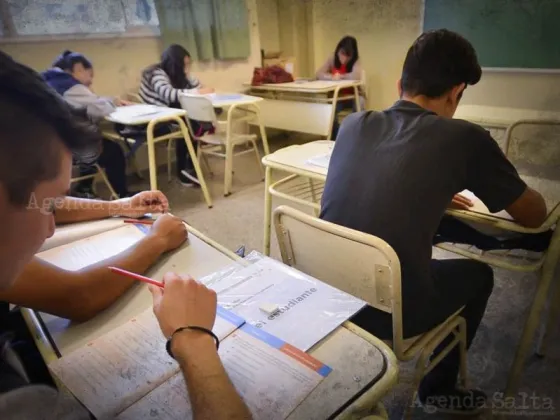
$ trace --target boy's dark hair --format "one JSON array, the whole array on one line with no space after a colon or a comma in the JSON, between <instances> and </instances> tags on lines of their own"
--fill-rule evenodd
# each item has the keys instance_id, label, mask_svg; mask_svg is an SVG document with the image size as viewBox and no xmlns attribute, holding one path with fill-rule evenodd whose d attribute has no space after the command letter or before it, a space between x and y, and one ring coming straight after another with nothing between
<instances>
[{"instance_id":1,"label":"boy's dark hair","mask_svg":"<svg viewBox=\"0 0 560 420\"><path fill-rule=\"evenodd\" d=\"M350 57L346 65L346 72L352 72L354 65L359 58L358 47L356 38L349 36L345 36L340 40L335 49L334 56L334 68L341 68L341 63L338 57L339 50L343 50L344 54Z\"/></svg>"},{"instance_id":2,"label":"boy's dark hair","mask_svg":"<svg viewBox=\"0 0 560 420\"><path fill-rule=\"evenodd\" d=\"M474 49L470 42L457 33L444 29L440 29L426 32L419 36L408 50L403 67L401 81L402 90L409 95L424 95L430 98L438 98L455 86L462 84L471 85L477 84L481 77L481 69Z\"/></svg>"},{"instance_id":3,"label":"boy's dark hair","mask_svg":"<svg viewBox=\"0 0 560 420\"><path fill-rule=\"evenodd\" d=\"M63 70L68 71L72 71L76 64L82 64L85 69L89 69L93 68L92 64L84 55L80 53L76 53L69 50L65 50L60 56L58 56L51 66L57 67Z\"/></svg>"},{"instance_id":4,"label":"boy's dark hair","mask_svg":"<svg viewBox=\"0 0 560 420\"><path fill-rule=\"evenodd\" d=\"M73 152L81 153L91 149L91 145L100 141L98 132L92 130L90 125L82 123L75 118L70 108L58 94L46 85L41 76L31 69L14 61L11 57L0 51L0 183L7 193L10 201L15 206L26 206L32 192L40 182L54 179L59 173L61 154L63 148Z\"/></svg>"}]
</instances>

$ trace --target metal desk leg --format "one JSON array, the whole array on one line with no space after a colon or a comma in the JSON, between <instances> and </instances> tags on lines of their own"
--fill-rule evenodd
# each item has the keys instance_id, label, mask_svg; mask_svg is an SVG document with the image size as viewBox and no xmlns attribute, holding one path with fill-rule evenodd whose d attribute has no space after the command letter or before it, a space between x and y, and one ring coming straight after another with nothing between
<instances>
[{"instance_id":1,"label":"metal desk leg","mask_svg":"<svg viewBox=\"0 0 560 420\"><path fill-rule=\"evenodd\" d=\"M510 372L506 388L506 397L513 397L518 388L523 368L539 323L540 317L548 296L552 279L554 275L555 267L555 263L547 259L544 264L539 282L521 337ZM550 247L548 252L559 252Z\"/></svg>"},{"instance_id":2,"label":"metal desk leg","mask_svg":"<svg viewBox=\"0 0 560 420\"><path fill-rule=\"evenodd\" d=\"M253 107L255 108L256 116L257 120L259 124L260 136L261 134L261 140L263 144L264 155L266 156L266 155L270 154L268 140L265 127L264 126L261 116L260 109L257 104Z\"/></svg>"},{"instance_id":3,"label":"metal desk leg","mask_svg":"<svg viewBox=\"0 0 560 420\"><path fill-rule=\"evenodd\" d=\"M271 200L272 198L269 189L272 181L271 178L272 171L270 167L266 167L265 174L265 189L264 212L264 238L263 251L264 255L269 256L270 254L271 228Z\"/></svg>"},{"instance_id":4,"label":"metal desk leg","mask_svg":"<svg viewBox=\"0 0 560 420\"><path fill-rule=\"evenodd\" d=\"M150 123L147 128L147 139L148 157L149 165L150 187L151 190L157 190L157 168L155 151L154 134L154 130L155 124Z\"/></svg>"}]
</instances>

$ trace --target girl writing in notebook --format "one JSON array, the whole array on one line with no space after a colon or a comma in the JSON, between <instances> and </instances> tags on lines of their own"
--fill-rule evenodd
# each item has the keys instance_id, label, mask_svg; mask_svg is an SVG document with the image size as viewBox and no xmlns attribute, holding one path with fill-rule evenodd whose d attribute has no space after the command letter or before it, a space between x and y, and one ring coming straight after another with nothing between
<instances>
[{"instance_id":1,"label":"girl writing in notebook","mask_svg":"<svg viewBox=\"0 0 560 420\"><path fill-rule=\"evenodd\" d=\"M180 92L186 92L204 94L213 93L214 89L203 86L199 80L191 73L191 65L192 61L190 53L182 46L173 44L164 51L161 57L161 62L151 66L143 71L139 95L143 102L154 105L177 108L181 108L178 97ZM175 141L177 169L177 175L180 182L186 186L192 186L198 184L191 158L184 141ZM190 121L196 136L202 135L204 130L209 130L213 127L204 127L195 121Z\"/></svg>"},{"instance_id":2,"label":"girl writing in notebook","mask_svg":"<svg viewBox=\"0 0 560 420\"><path fill-rule=\"evenodd\" d=\"M316 71L316 78L320 80L362 80L363 73L359 59L358 47L356 38L350 36L346 36L339 41L332 56L328 58L324 64ZM336 139L339 127L338 120L338 115L340 111L350 109L356 112L355 101L353 97L352 99L338 100L336 108L336 114L334 120L332 134L332 139ZM354 91L352 88L340 90L339 95L344 96L353 95ZM363 91L360 91L360 103L362 110L365 106L365 96Z\"/></svg>"}]
</instances>

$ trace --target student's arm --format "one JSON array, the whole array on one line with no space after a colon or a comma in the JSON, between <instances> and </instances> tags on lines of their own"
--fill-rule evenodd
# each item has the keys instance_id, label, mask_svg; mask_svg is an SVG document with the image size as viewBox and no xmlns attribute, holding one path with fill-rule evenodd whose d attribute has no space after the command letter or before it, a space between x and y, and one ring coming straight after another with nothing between
<instances>
[{"instance_id":1,"label":"student's arm","mask_svg":"<svg viewBox=\"0 0 560 420\"><path fill-rule=\"evenodd\" d=\"M330 58L326 60L326 62L317 70L316 74L316 78L319 80L332 80L332 75L331 70L333 66L333 60L334 59Z\"/></svg>"},{"instance_id":2,"label":"student's arm","mask_svg":"<svg viewBox=\"0 0 560 420\"><path fill-rule=\"evenodd\" d=\"M193 411L193 420L231 420L252 419L251 413L234 388L219 358L214 341L208 334L199 331L185 330L173 336L171 348L173 355L179 363L184 374ZM154 301L154 311L165 337L170 337L177 328L188 326L197 326L212 330L215 319L217 301L215 292L190 278L182 278L169 272L164 278L164 288L150 287Z\"/></svg>"},{"instance_id":3,"label":"student's arm","mask_svg":"<svg viewBox=\"0 0 560 420\"><path fill-rule=\"evenodd\" d=\"M177 248L186 240L187 234L185 226L180 219L168 215L164 215L155 222L147 236L133 246L116 256L78 271L67 271L52 265L36 257L26 267L24 271L9 289L0 291L0 300L81 322L91 318L111 304L134 284L134 280L109 272L107 266L116 266L133 272L142 273L155 263L164 252Z\"/></svg>"},{"instance_id":4,"label":"student's arm","mask_svg":"<svg viewBox=\"0 0 560 420\"><path fill-rule=\"evenodd\" d=\"M361 65L360 60L357 60L354 64L351 73L340 75L340 79L345 80L361 80L362 78L362 69Z\"/></svg>"},{"instance_id":5,"label":"student's arm","mask_svg":"<svg viewBox=\"0 0 560 420\"><path fill-rule=\"evenodd\" d=\"M169 78L164 70L158 69L153 72L151 78L151 83L160 100L168 105L174 103L178 102L178 94L183 90L174 88L171 83Z\"/></svg>"},{"instance_id":6,"label":"student's arm","mask_svg":"<svg viewBox=\"0 0 560 420\"><path fill-rule=\"evenodd\" d=\"M106 201L90 199L84 199L72 197L66 197L59 202L55 202L55 219L57 224L70 223L106 218L112 216L139 217L147 213L164 213L168 211L169 205L167 198L161 191L144 191L131 197L110 201Z\"/></svg>"},{"instance_id":7,"label":"student's arm","mask_svg":"<svg viewBox=\"0 0 560 420\"><path fill-rule=\"evenodd\" d=\"M517 171L487 131L479 128L470 137L463 140L473 142L472 154L468 171L467 188L473 192L488 208L493 213L505 210L512 216L515 221L526 227L539 227L547 217L546 203L540 194L526 185L519 175Z\"/></svg>"},{"instance_id":8,"label":"student's arm","mask_svg":"<svg viewBox=\"0 0 560 420\"><path fill-rule=\"evenodd\" d=\"M536 228L542 225L547 216L547 210L545 201L541 194L529 187L527 187L518 199L510 205L506 207L506 211L512 216L514 220L525 227Z\"/></svg>"},{"instance_id":9,"label":"student's arm","mask_svg":"<svg viewBox=\"0 0 560 420\"><path fill-rule=\"evenodd\" d=\"M116 108L116 107L112 100L108 98L101 97L92 92L89 88L81 84L77 84L65 92L63 96L69 103L79 106L85 107L88 115L95 120L100 120L112 113Z\"/></svg>"}]
</instances>

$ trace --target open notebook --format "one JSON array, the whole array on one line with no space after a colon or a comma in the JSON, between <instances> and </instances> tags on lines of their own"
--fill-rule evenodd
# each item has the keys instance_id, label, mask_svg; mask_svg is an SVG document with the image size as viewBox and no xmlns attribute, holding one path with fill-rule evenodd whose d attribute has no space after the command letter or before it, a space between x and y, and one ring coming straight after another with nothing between
<instances>
[{"instance_id":1,"label":"open notebook","mask_svg":"<svg viewBox=\"0 0 560 420\"><path fill-rule=\"evenodd\" d=\"M51 363L49 367L53 373L98 419L112 418L136 420L143 419L192 419L192 412L184 379L179 366L165 351L165 341L151 308L120 327ZM248 324L241 318L219 306L213 331L221 340L219 355L232 382L256 419L279 420L286 418L330 372L330 368L310 356L267 333Z\"/></svg>"},{"instance_id":2,"label":"open notebook","mask_svg":"<svg viewBox=\"0 0 560 420\"><path fill-rule=\"evenodd\" d=\"M38 253L37 257L45 260L61 268L72 271L76 271L88 266L117 255L136 243L144 237L150 226L135 224L125 224L121 221L117 221L118 225L110 225L106 227L112 229L99 233L95 230L81 232L85 235L91 234L91 236L85 236L72 242L63 244Z\"/></svg>"}]
</instances>

